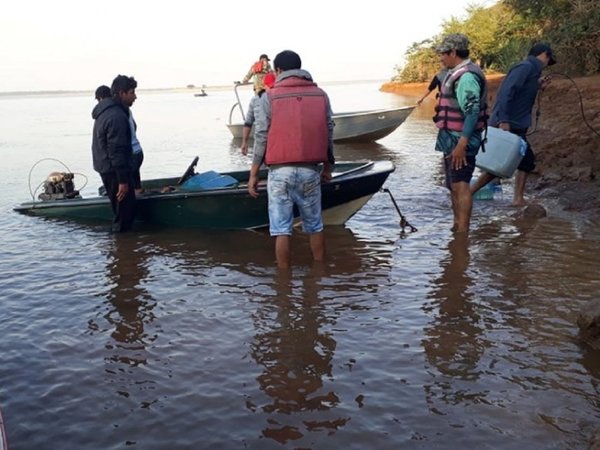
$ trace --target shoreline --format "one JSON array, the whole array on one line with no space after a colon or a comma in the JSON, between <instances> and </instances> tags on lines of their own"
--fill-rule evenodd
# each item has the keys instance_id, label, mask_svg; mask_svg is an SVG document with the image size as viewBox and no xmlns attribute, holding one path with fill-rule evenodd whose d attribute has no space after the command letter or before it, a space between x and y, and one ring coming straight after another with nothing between
<instances>
[{"instance_id":1,"label":"shoreline","mask_svg":"<svg viewBox=\"0 0 600 450\"><path fill-rule=\"evenodd\" d=\"M549 72L553 82L540 95L532 113L533 121L528 138L536 156L536 168L527 179L526 196L529 204L539 203L551 210L559 209L564 213L578 213L592 220L600 216L600 74L584 77L571 78L563 74ZM420 97L427 89L429 83L401 83L389 82L381 86L381 91L397 94ZM488 77L489 104L493 104L497 90L504 76L503 74L493 74ZM432 94L422 103L432 105L435 99ZM540 112L536 122L536 111Z\"/></svg>"}]
</instances>

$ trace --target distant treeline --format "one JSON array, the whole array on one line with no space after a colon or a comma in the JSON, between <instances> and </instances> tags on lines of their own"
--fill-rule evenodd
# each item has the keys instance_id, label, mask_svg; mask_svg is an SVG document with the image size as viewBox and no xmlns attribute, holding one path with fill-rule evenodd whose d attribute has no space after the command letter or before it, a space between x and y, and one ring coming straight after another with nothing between
<instances>
[{"instance_id":1,"label":"distant treeline","mask_svg":"<svg viewBox=\"0 0 600 450\"><path fill-rule=\"evenodd\" d=\"M500 0L496 5L487 8L474 4L467 8L466 18L462 20L454 17L443 23L441 33L424 41L413 44L406 52L404 65L396 67L397 74L393 80L406 83L428 81L440 68L439 58L434 49L446 33L463 33L469 37L471 44L471 59L478 62L485 70L495 72L506 72L512 64L524 58L533 44L537 42L544 42L550 44L558 60L558 64L552 69L573 76L589 75L600 73L600 11L599 0Z\"/></svg>"}]
</instances>

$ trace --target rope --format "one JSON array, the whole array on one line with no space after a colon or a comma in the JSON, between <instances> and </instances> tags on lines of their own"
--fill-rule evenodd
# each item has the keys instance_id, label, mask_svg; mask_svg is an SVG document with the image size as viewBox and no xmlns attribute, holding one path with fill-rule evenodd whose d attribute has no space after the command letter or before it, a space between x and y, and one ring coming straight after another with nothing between
<instances>
[{"instance_id":1,"label":"rope","mask_svg":"<svg viewBox=\"0 0 600 450\"><path fill-rule=\"evenodd\" d=\"M585 112L583 106L583 97L580 90L574 80L569 76L565 74L561 73L550 73L547 77L557 76L561 76L565 78L571 82L575 88L579 99L580 113L584 123L591 131L600 137L600 133L592 127L585 116ZM527 135L537 132L538 120L541 113L540 103L541 97L543 90L541 90L537 97L537 105L535 126L533 131Z\"/></svg>"}]
</instances>

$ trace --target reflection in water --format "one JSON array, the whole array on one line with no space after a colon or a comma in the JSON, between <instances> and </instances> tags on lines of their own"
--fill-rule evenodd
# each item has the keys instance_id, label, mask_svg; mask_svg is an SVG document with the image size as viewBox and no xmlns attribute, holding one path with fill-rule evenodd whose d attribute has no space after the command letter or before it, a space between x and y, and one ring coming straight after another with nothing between
<instances>
[{"instance_id":1,"label":"reflection in water","mask_svg":"<svg viewBox=\"0 0 600 450\"><path fill-rule=\"evenodd\" d=\"M277 275L274 282L275 296L263 308L256 311L254 319L258 332L251 347L251 355L264 370L257 378L261 389L272 399L269 403L259 406L270 418L262 434L281 443L302 438L305 431L327 430L331 432L344 425L349 419L344 417L321 419L316 413L334 408L340 401L336 393L324 388L323 377L332 377L332 361L336 343L331 334L322 330L323 326L332 320L324 316L319 296L320 286L316 268L296 281L290 273L284 272ZM310 413L311 420L303 420L301 426L293 418L294 413ZM255 405L249 405L253 410Z\"/></svg>"},{"instance_id":2,"label":"reflection in water","mask_svg":"<svg viewBox=\"0 0 600 450\"><path fill-rule=\"evenodd\" d=\"M105 358L105 366L106 380L120 397L131 399L139 408L147 408L156 401L155 394L148 398L148 390L152 391L148 384L153 384L145 368L148 363L147 348L157 337L149 335L146 329L155 319L153 311L156 303L144 287L149 275L150 256L144 251L147 247L138 242L136 234L123 234L113 236L112 246L107 254L106 276L107 284L110 288L106 295L107 311L102 315L113 329L110 334L111 340L104 345L109 354ZM136 398L136 393L141 393L142 399ZM111 404L121 410L122 407L113 404L111 399ZM97 326L90 321L90 328Z\"/></svg>"},{"instance_id":3,"label":"reflection in water","mask_svg":"<svg viewBox=\"0 0 600 450\"><path fill-rule=\"evenodd\" d=\"M377 291L385 284L394 245L388 242L364 244L350 230L340 227L326 228L327 258L324 264L313 264L307 242L303 239L293 250L305 256L297 261L305 261L306 265L296 265L292 271L282 271L269 276L268 284L272 291L257 298L252 316L256 332L250 347L250 354L262 371L256 378L263 395L259 399L249 398L245 405L252 411L261 411L267 418L261 435L280 443L294 442L300 446L309 433L323 432L331 435L349 422L348 409L343 407L339 394L334 389L333 359L337 344L332 331L342 311L365 311L376 306ZM362 398L357 394L353 398Z\"/></svg>"},{"instance_id":4,"label":"reflection in water","mask_svg":"<svg viewBox=\"0 0 600 450\"><path fill-rule=\"evenodd\" d=\"M456 392L453 396L446 392L453 384L448 378L473 381L479 378L478 362L487 344L481 337L483 330L480 324L481 320L475 307L471 289L474 282L467 270L469 265L469 239L466 233L455 234L448 246L449 257L442 263L442 272L439 277L433 281L434 289L431 295L435 298L434 307L428 307L428 311L438 308L437 317L425 328L423 344L428 362L440 373L441 378L432 385L425 385L428 402L431 403L439 390L445 403L461 403L466 399L467 393ZM468 393L469 399L476 396L472 393Z\"/></svg>"}]
</instances>

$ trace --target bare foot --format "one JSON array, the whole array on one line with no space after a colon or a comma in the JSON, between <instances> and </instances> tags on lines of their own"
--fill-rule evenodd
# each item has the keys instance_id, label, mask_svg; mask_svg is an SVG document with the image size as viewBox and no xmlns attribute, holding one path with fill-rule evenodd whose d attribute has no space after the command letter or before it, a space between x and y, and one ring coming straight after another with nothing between
<instances>
[{"instance_id":1,"label":"bare foot","mask_svg":"<svg viewBox=\"0 0 600 450\"><path fill-rule=\"evenodd\" d=\"M458 229L458 225L456 223L454 224L453 225L450 230L453 232L454 232Z\"/></svg>"}]
</instances>

